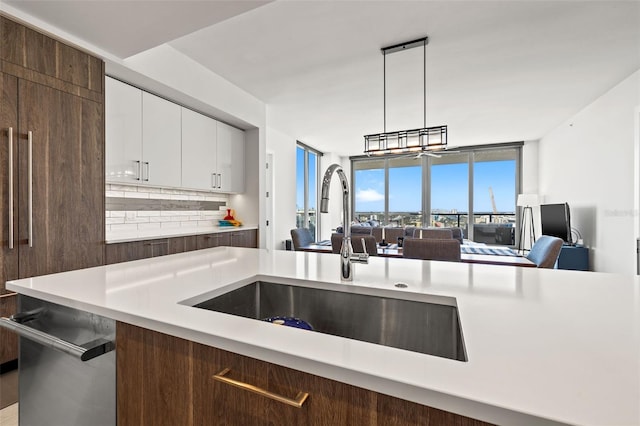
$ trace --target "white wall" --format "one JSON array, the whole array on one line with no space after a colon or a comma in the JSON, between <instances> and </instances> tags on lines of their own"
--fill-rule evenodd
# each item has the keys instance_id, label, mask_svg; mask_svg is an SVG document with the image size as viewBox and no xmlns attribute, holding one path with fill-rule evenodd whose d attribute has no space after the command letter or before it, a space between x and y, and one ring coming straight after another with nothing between
<instances>
[{"instance_id":1,"label":"white wall","mask_svg":"<svg viewBox=\"0 0 640 426\"><path fill-rule=\"evenodd\" d=\"M577 228L583 236L584 244L590 248L591 268L596 271L632 274L636 271L635 249L637 212L634 200L638 183L634 181L635 150L634 145L637 108L640 104L640 71L637 71L539 141L539 192L544 195L546 203L568 202L570 206L572 227Z\"/></svg>"},{"instance_id":2,"label":"white wall","mask_svg":"<svg viewBox=\"0 0 640 426\"><path fill-rule=\"evenodd\" d=\"M267 130L267 152L273 154L273 193L274 213L272 230L273 234L273 249L284 249L284 241L290 238L290 230L296 227L295 213L296 209L296 177L295 173L297 140L296 138L269 126ZM337 176L333 176L331 184L329 210L327 214L318 213L321 229L321 233L317 239L329 240L333 229L342 224L342 194ZM341 165L348 179L350 180L350 164L349 160L331 153L323 153L320 162L320 180L331 163L337 163Z\"/></svg>"},{"instance_id":3,"label":"white wall","mask_svg":"<svg viewBox=\"0 0 640 426\"><path fill-rule=\"evenodd\" d=\"M296 139L268 126L267 129L267 151L273 155L272 173L273 177L272 199L273 207L273 218L272 222L273 242L273 249L284 249L284 241L291 238L290 230L296 227L296 181L295 177L296 157Z\"/></svg>"},{"instance_id":4,"label":"white wall","mask_svg":"<svg viewBox=\"0 0 640 426\"><path fill-rule=\"evenodd\" d=\"M262 167L259 158L259 133L257 128L245 131L245 191L240 194L233 194L229 196L229 207L235 210L238 217L244 224L258 225L260 230L259 234L263 234L263 228L264 222L261 222L260 210L257 207L264 196L259 192Z\"/></svg>"}]
</instances>

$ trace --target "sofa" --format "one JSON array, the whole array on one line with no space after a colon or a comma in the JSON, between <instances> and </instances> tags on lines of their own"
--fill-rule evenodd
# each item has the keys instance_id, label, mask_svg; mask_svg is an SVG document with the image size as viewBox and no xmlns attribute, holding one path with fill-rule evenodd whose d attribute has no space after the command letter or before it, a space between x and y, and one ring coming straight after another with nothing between
<instances>
[{"instance_id":1,"label":"sofa","mask_svg":"<svg viewBox=\"0 0 640 426\"><path fill-rule=\"evenodd\" d=\"M418 237L418 233L420 229L426 230L431 228L421 228L413 226L401 227L382 227L377 224L377 221L371 221L362 223L351 225L351 235L373 235L378 243L382 242L384 233L384 240L390 244L397 244L399 238L407 238ZM463 232L461 228L455 227L449 228L434 228L437 229L451 229L453 238L458 240L462 245L463 241ZM343 233L342 227L338 227L336 230L337 233Z\"/></svg>"}]
</instances>

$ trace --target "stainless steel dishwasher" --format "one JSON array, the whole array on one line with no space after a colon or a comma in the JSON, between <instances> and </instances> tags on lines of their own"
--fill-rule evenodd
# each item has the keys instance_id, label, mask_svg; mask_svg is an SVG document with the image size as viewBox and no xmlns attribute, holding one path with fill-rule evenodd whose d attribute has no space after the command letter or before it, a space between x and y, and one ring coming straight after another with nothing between
<instances>
[{"instance_id":1,"label":"stainless steel dishwasher","mask_svg":"<svg viewBox=\"0 0 640 426\"><path fill-rule=\"evenodd\" d=\"M19 426L65 425L63 426L116 425L115 324L114 320L26 296L19 295L19 313L9 318L0 318L0 326L10 329L20 335L19 375Z\"/></svg>"}]
</instances>

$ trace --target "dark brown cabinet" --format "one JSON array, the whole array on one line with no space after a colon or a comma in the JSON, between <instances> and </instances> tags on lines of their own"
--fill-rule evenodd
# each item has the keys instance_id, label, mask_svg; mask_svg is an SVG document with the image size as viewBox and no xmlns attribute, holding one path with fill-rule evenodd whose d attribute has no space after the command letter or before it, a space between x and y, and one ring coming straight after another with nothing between
<instances>
[{"instance_id":1,"label":"dark brown cabinet","mask_svg":"<svg viewBox=\"0 0 640 426\"><path fill-rule=\"evenodd\" d=\"M110 264L147 258L192 251L197 249L197 236L182 236L180 237L162 238L158 239L128 242L107 244L106 249L106 264Z\"/></svg>"},{"instance_id":2,"label":"dark brown cabinet","mask_svg":"<svg viewBox=\"0 0 640 426\"><path fill-rule=\"evenodd\" d=\"M217 233L202 235L197 235L197 249L201 249L212 248L222 246L230 246L230 238L229 233Z\"/></svg>"},{"instance_id":3,"label":"dark brown cabinet","mask_svg":"<svg viewBox=\"0 0 640 426\"><path fill-rule=\"evenodd\" d=\"M229 236L230 242L229 246L236 247L240 247L253 248L257 247L257 230L242 230L240 231L235 231L231 232Z\"/></svg>"},{"instance_id":4,"label":"dark brown cabinet","mask_svg":"<svg viewBox=\"0 0 640 426\"><path fill-rule=\"evenodd\" d=\"M127 324L117 323L117 373L118 425L180 424L185 425L368 425L374 426L381 425L485 426L484 422L317 376ZM289 399L295 398L300 391L310 394L300 409L271 398L213 379L227 369L225 377Z\"/></svg>"},{"instance_id":5,"label":"dark brown cabinet","mask_svg":"<svg viewBox=\"0 0 640 426\"><path fill-rule=\"evenodd\" d=\"M104 261L104 66L101 60L6 18L0 17L0 165L0 240L2 244L0 251L0 294L4 294L6 280L28 277L101 265Z\"/></svg>"},{"instance_id":6,"label":"dark brown cabinet","mask_svg":"<svg viewBox=\"0 0 640 426\"><path fill-rule=\"evenodd\" d=\"M3 329L0 329L0 365L1 365L14 360L18 358L18 339L16 334L7 331ZM0 292L0 317L6 317L15 313L17 308L17 294L5 293Z\"/></svg>"}]
</instances>

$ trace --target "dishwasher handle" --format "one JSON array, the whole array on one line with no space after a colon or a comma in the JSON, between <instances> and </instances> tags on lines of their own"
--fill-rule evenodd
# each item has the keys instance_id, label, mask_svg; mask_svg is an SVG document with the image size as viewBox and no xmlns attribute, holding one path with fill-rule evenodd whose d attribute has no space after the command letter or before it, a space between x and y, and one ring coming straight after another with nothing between
<instances>
[{"instance_id":1,"label":"dishwasher handle","mask_svg":"<svg viewBox=\"0 0 640 426\"><path fill-rule=\"evenodd\" d=\"M0 320L0 327L5 328L14 332L21 336L41 344L44 346L50 347L79 359L82 361L87 361L111 351L115 349L115 342L107 339L101 338L88 342L80 346L66 341L36 329L29 327L9 318L3 317Z\"/></svg>"}]
</instances>

